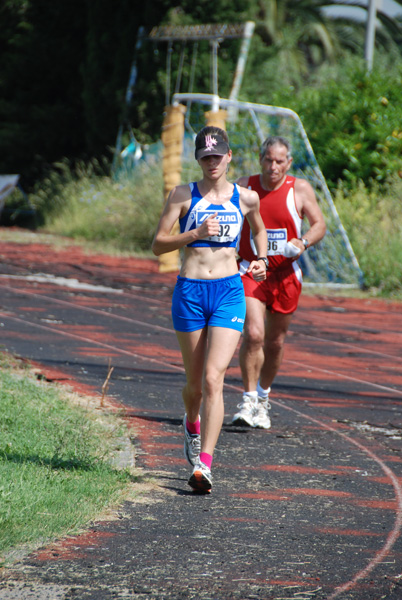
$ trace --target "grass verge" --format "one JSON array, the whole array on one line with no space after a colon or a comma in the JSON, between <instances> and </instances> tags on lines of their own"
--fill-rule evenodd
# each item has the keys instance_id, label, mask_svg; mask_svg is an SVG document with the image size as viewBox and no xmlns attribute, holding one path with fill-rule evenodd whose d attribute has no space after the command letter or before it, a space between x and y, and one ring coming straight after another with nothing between
<instances>
[{"instance_id":1,"label":"grass verge","mask_svg":"<svg viewBox=\"0 0 402 600\"><path fill-rule=\"evenodd\" d=\"M75 533L93 519L101 516L106 509L119 504L133 492L132 482L135 478L128 468L119 469L113 466L112 459L121 444L122 436L127 435L123 421L117 416L72 402L73 396L67 389L38 380L32 371L5 353L0 353L0 559L3 564L8 562L10 551L23 544L32 548L68 533Z\"/></svg>"}]
</instances>

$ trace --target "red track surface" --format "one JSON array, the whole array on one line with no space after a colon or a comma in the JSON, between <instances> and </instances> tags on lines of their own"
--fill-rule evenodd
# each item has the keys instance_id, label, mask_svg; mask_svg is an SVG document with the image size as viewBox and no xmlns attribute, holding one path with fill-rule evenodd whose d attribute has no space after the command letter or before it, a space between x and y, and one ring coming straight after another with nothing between
<instances>
[{"instance_id":1,"label":"red track surface","mask_svg":"<svg viewBox=\"0 0 402 600\"><path fill-rule=\"evenodd\" d=\"M127 547L135 556L137 579L130 571L131 583L145 585L142 598L296 598L372 600L402 598L402 487L402 305L378 300L303 295L288 338L283 366L275 384L272 401L273 427L269 432L237 430L229 425L241 388L237 355L228 371L225 424L217 450L211 517L205 528L215 522L218 548L222 531L222 557L233 542L230 556L235 557L242 542L255 550L246 553L248 559L223 566L212 582L201 579L197 569L209 569L199 555L197 565L182 558L188 569L169 578L170 552L181 557L174 538L164 547L165 538L160 531L144 530L142 551L136 554L130 543ZM99 393L111 360L116 372L110 388L117 403L126 407L126 415L137 436L140 452L136 464L159 477L161 488L173 490L155 510L174 527L177 539L186 539L196 517L202 532L205 504L185 493L187 468L182 456L180 387L183 381L180 355L170 320L170 298L176 275L159 275L156 261L89 255L75 247L57 250L38 244L0 244L2 297L0 311L4 347L41 364L47 376ZM82 591L81 598L115 598L99 591L99 580L89 575L84 563L94 545L122 547L122 533L105 524L80 537L63 541L27 559L36 578L67 586L76 584L69 568L86 573L89 588ZM117 591L125 571L119 566L110 571L108 589ZM146 588L149 557L161 572ZM147 554L148 542L160 535L159 553ZM54 576L53 562L63 563L64 577ZM174 521L179 510L182 526Z\"/></svg>"}]
</instances>

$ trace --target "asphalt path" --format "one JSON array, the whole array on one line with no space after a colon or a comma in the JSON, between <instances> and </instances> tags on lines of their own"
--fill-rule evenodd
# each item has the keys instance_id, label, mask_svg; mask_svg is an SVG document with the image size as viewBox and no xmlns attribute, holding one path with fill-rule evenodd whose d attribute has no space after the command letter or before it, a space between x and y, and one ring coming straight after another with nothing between
<instances>
[{"instance_id":1,"label":"asphalt path","mask_svg":"<svg viewBox=\"0 0 402 600\"><path fill-rule=\"evenodd\" d=\"M22 244L0 242L0 346L41 366L43 376L100 395L111 365L113 369L108 390L112 404L120 406L133 433L139 480L153 482L137 501L124 503L114 520L91 523L84 534L60 540L19 559L2 573L1 600L56 599L108 600L113 598L229 600L233 599L354 600L402 600L402 305L379 300L303 294L288 337L284 361L272 392L272 429L264 431L230 425L242 391L237 352L228 370L225 387L225 420L214 458L212 494L203 497L193 493L187 484L190 469L183 455L183 409L181 394L184 378L180 353L170 319L170 299L177 274L159 274L156 261L89 254L75 246L56 249L39 243Z\"/></svg>"}]
</instances>

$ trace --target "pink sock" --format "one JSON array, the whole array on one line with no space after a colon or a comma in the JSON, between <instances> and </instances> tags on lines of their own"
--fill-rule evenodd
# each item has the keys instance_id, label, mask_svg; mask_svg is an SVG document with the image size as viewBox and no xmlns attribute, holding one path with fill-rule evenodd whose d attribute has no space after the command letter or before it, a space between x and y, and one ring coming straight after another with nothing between
<instances>
[{"instance_id":1,"label":"pink sock","mask_svg":"<svg viewBox=\"0 0 402 600\"><path fill-rule=\"evenodd\" d=\"M211 468L213 458L212 455L209 454L204 452L201 452L200 455L200 461L204 463L210 470Z\"/></svg>"},{"instance_id":2,"label":"pink sock","mask_svg":"<svg viewBox=\"0 0 402 600\"><path fill-rule=\"evenodd\" d=\"M187 417L186 420L186 427L189 433L193 434L197 434L200 435L200 421L198 418L197 421L194 423L190 423Z\"/></svg>"}]
</instances>

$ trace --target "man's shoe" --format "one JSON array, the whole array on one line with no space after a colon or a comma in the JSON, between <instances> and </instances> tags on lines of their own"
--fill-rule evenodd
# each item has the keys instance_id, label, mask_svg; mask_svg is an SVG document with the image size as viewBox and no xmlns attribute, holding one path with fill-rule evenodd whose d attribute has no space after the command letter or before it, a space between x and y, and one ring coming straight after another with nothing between
<instances>
[{"instance_id":1,"label":"man's shoe","mask_svg":"<svg viewBox=\"0 0 402 600\"><path fill-rule=\"evenodd\" d=\"M242 402L236 406L240 409L234 416L232 420L232 425L247 425L251 427L255 427L255 421L257 414L257 400L247 395L243 395Z\"/></svg>"},{"instance_id":2,"label":"man's shoe","mask_svg":"<svg viewBox=\"0 0 402 600\"><path fill-rule=\"evenodd\" d=\"M269 409L271 408L268 399L266 401L259 397L257 405L255 420L255 427L259 428L268 429L271 427L271 421L269 415Z\"/></svg>"},{"instance_id":3,"label":"man's shoe","mask_svg":"<svg viewBox=\"0 0 402 600\"><path fill-rule=\"evenodd\" d=\"M198 434L191 434L187 429L186 424L187 416L185 413L183 420L183 424L185 437L184 442L184 454L186 458L190 465L195 466L199 461L199 455L201 451L201 436Z\"/></svg>"},{"instance_id":4,"label":"man's shoe","mask_svg":"<svg viewBox=\"0 0 402 600\"><path fill-rule=\"evenodd\" d=\"M212 486L212 477L210 469L203 463L200 460L194 467L192 474L188 480L188 484L192 487L195 492L200 493L210 493Z\"/></svg>"}]
</instances>

